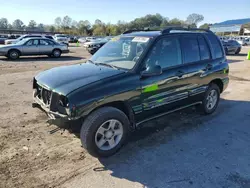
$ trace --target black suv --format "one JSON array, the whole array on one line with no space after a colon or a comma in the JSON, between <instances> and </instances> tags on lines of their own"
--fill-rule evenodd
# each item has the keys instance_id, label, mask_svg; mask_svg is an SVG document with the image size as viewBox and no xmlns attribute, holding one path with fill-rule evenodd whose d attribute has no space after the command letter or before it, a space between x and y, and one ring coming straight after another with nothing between
<instances>
[{"instance_id":1,"label":"black suv","mask_svg":"<svg viewBox=\"0 0 250 188\"><path fill-rule=\"evenodd\" d=\"M115 153L126 141L131 130L135 129L142 123L178 110L198 104L205 114L210 114L214 112L219 102L220 96L229 83L229 68L224 51L219 39L212 32L208 30L181 28L168 28L161 31L128 31L112 39L92 56L86 63L55 68L42 72L35 77L33 82L34 96L34 106L42 107L47 113L50 118L63 118L69 120L82 119L80 135L83 147L93 156L109 156Z\"/></svg>"}]
</instances>

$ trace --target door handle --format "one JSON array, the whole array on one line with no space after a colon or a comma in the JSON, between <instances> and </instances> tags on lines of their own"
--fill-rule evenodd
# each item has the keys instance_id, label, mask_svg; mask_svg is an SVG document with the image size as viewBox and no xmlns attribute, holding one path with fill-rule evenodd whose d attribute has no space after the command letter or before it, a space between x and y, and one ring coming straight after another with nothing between
<instances>
[{"instance_id":1,"label":"door handle","mask_svg":"<svg viewBox=\"0 0 250 188\"><path fill-rule=\"evenodd\" d=\"M211 70L213 67L213 65L209 64L206 66L206 70Z\"/></svg>"},{"instance_id":2,"label":"door handle","mask_svg":"<svg viewBox=\"0 0 250 188\"><path fill-rule=\"evenodd\" d=\"M176 72L178 73L174 74L180 78L184 75L184 72L182 71L178 71Z\"/></svg>"}]
</instances>

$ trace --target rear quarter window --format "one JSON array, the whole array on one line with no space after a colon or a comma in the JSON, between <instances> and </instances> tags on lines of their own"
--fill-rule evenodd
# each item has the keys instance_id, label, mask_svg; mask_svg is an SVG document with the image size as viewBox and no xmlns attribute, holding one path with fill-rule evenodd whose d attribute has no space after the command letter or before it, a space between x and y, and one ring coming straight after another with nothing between
<instances>
[{"instance_id":1,"label":"rear quarter window","mask_svg":"<svg viewBox=\"0 0 250 188\"><path fill-rule=\"evenodd\" d=\"M219 58L223 57L223 53L221 45L218 38L214 35L212 34L208 34L206 35L211 45L212 49L211 49L216 59Z\"/></svg>"}]
</instances>

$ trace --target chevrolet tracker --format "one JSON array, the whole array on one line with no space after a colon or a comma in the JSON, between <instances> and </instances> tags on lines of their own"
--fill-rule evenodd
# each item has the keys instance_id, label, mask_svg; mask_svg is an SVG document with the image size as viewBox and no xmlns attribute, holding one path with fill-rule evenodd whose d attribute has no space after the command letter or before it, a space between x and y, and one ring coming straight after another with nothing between
<instances>
[{"instance_id":1,"label":"chevrolet tracker","mask_svg":"<svg viewBox=\"0 0 250 188\"><path fill-rule=\"evenodd\" d=\"M144 122L196 104L204 114L212 114L216 109L220 99L220 95L226 88L229 82L229 68L223 47L219 39L209 30L183 28L167 28L161 31L137 31L133 30L127 31L121 35L112 39L92 56L86 63L75 65L59 67L42 72L34 77L33 86L34 91L33 98L35 104L40 106L47 113L50 118L63 118L69 120L80 119L82 123L80 136L83 147L92 155L98 157L107 157L118 151L128 138L129 132Z\"/></svg>"}]
</instances>

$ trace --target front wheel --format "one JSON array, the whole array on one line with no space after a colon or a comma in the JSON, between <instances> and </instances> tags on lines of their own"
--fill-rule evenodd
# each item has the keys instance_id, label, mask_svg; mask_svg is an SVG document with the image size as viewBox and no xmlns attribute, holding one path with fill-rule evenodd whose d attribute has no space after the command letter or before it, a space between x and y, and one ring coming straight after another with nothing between
<instances>
[{"instance_id":1,"label":"front wheel","mask_svg":"<svg viewBox=\"0 0 250 188\"><path fill-rule=\"evenodd\" d=\"M238 48L235 53L235 54L239 54L240 52L240 48Z\"/></svg>"},{"instance_id":2,"label":"front wheel","mask_svg":"<svg viewBox=\"0 0 250 188\"><path fill-rule=\"evenodd\" d=\"M14 50L10 50L8 53L8 58L12 60L14 60L18 59L20 55L19 52L20 51Z\"/></svg>"},{"instance_id":3,"label":"front wheel","mask_svg":"<svg viewBox=\"0 0 250 188\"><path fill-rule=\"evenodd\" d=\"M219 87L215 84L212 83L207 90L204 96L204 98L201 105L201 111L205 114L212 114L216 109L218 105L220 98L220 91Z\"/></svg>"},{"instance_id":4,"label":"front wheel","mask_svg":"<svg viewBox=\"0 0 250 188\"><path fill-rule=\"evenodd\" d=\"M127 117L123 112L118 109L111 107L104 107L95 111L88 116L85 120L82 126L80 134L81 141L83 146L92 156L99 157L107 157L112 155L118 151L126 141L128 136L129 129L129 121Z\"/></svg>"}]
</instances>

